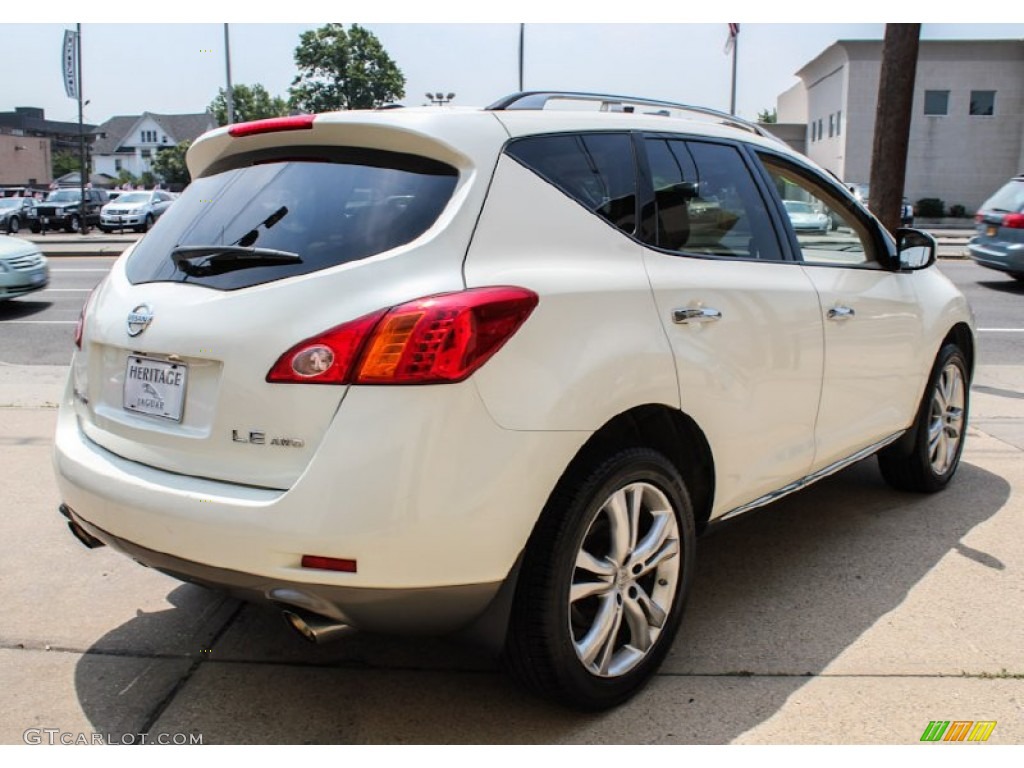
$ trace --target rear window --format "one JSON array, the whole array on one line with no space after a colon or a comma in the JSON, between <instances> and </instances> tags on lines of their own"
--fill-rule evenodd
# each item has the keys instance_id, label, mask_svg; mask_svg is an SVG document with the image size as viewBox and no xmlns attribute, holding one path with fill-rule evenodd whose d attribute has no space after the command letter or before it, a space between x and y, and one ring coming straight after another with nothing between
<instances>
[{"instance_id":1,"label":"rear window","mask_svg":"<svg viewBox=\"0 0 1024 768\"><path fill-rule=\"evenodd\" d=\"M306 157L276 158L272 156L250 158L247 166L231 168L195 180L160 219L157 226L137 245L126 266L128 279L134 284L162 281L187 282L224 290L232 290L316 271L378 254L414 240L434 223L453 194L458 172L451 166L418 156L360 149L331 149ZM278 251L296 255L299 260L262 264L254 259L231 261L213 247L228 246L237 254L242 247L264 252ZM175 265L175 249L194 248L186 264Z\"/></svg>"},{"instance_id":2,"label":"rear window","mask_svg":"<svg viewBox=\"0 0 1024 768\"><path fill-rule=\"evenodd\" d=\"M981 206L986 210L1006 212L1024 212L1024 179L1016 179L1009 182Z\"/></svg>"}]
</instances>

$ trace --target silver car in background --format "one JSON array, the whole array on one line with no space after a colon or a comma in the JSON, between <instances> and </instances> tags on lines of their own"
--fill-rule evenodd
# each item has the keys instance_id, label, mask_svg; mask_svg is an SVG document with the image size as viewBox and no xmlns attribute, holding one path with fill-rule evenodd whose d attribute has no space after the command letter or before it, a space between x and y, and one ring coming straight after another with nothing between
<instances>
[{"instance_id":1,"label":"silver car in background","mask_svg":"<svg viewBox=\"0 0 1024 768\"><path fill-rule=\"evenodd\" d=\"M170 193L160 190L134 191L124 192L101 209L100 230L107 232L119 229L133 229L139 232L146 232L170 206L174 199Z\"/></svg>"},{"instance_id":2,"label":"silver car in background","mask_svg":"<svg viewBox=\"0 0 1024 768\"><path fill-rule=\"evenodd\" d=\"M16 237L0 238L0 301L18 297L45 288L49 281L47 260L35 243Z\"/></svg>"},{"instance_id":3,"label":"silver car in background","mask_svg":"<svg viewBox=\"0 0 1024 768\"><path fill-rule=\"evenodd\" d=\"M973 260L980 265L1005 272L1018 280L1024 281L1024 174L1010 180L982 205L975 218L977 235L968 243L968 250Z\"/></svg>"}]
</instances>

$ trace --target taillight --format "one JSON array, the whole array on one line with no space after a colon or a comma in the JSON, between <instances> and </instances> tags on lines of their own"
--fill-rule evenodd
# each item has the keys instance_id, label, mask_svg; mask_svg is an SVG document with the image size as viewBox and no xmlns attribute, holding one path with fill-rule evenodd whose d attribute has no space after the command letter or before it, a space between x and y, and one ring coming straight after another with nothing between
<instances>
[{"instance_id":1,"label":"taillight","mask_svg":"<svg viewBox=\"0 0 1024 768\"><path fill-rule=\"evenodd\" d=\"M90 291L82 308L74 330L74 344L78 349L82 349L82 341L84 333L84 326L87 313L92 300L99 286L97 286Z\"/></svg>"},{"instance_id":2,"label":"taillight","mask_svg":"<svg viewBox=\"0 0 1024 768\"><path fill-rule=\"evenodd\" d=\"M984 218L984 214L979 210L976 214L974 218L974 221L979 224L983 222Z\"/></svg>"},{"instance_id":3,"label":"taillight","mask_svg":"<svg viewBox=\"0 0 1024 768\"><path fill-rule=\"evenodd\" d=\"M311 114L271 118L240 123L230 126L228 133L233 137L241 137L266 133L296 130L307 130L312 129L315 115Z\"/></svg>"},{"instance_id":4,"label":"taillight","mask_svg":"<svg viewBox=\"0 0 1024 768\"><path fill-rule=\"evenodd\" d=\"M1018 229L1024 229L1024 214L1018 213L1011 213L1004 216L1002 224L1003 227Z\"/></svg>"},{"instance_id":5,"label":"taillight","mask_svg":"<svg viewBox=\"0 0 1024 768\"><path fill-rule=\"evenodd\" d=\"M464 380L485 363L519 328L538 304L538 296L531 291L515 287L487 287L428 297L374 313L331 329L294 346L278 359L267 376L267 381L279 383L374 384L412 384L456 382Z\"/></svg>"}]
</instances>

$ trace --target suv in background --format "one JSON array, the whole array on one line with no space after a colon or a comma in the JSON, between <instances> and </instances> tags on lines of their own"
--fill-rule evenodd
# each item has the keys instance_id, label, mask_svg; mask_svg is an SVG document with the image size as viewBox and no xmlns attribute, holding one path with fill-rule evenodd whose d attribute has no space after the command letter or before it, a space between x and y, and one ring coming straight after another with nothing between
<instances>
[{"instance_id":1,"label":"suv in background","mask_svg":"<svg viewBox=\"0 0 1024 768\"><path fill-rule=\"evenodd\" d=\"M45 200L39 203L37 209L41 231L63 228L66 232L77 232L82 228L83 216L86 226L93 226L99 223L101 207L109 200L105 190L85 189L86 200L83 212L81 204L81 190L77 188L63 188L50 193Z\"/></svg>"},{"instance_id":2,"label":"suv in background","mask_svg":"<svg viewBox=\"0 0 1024 768\"><path fill-rule=\"evenodd\" d=\"M1024 174L1010 180L982 205L975 217L977 234L968 242L968 250L973 260L979 265L1004 272L1018 280L1024 281Z\"/></svg>"},{"instance_id":3,"label":"suv in background","mask_svg":"<svg viewBox=\"0 0 1024 768\"><path fill-rule=\"evenodd\" d=\"M869 208L869 199L870 185L862 183L854 183L846 185L855 198L866 208ZM900 224L904 227L912 227L914 219L914 209L908 198L904 197L902 199L900 213Z\"/></svg>"},{"instance_id":4,"label":"suv in background","mask_svg":"<svg viewBox=\"0 0 1024 768\"><path fill-rule=\"evenodd\" d=\"M706 525L760 507L875 453L887 482L907 491L938 492L953 478L963 449L975 345L972 314L961 292L934 266L935 240L912 229L888 233L827 173L752 123L696 107L607 95L526 92L481 109L432 107L290 116L221 127L196 140L186 156L193 181L150 234L127 249L85 304L58 418L54 457L64 513L74 534L89 547L106 543L163 572L274 606L308 639L336 638L348 627L393 633L459 633L491 644L526 687L583 710L624 702L648 680L672 646L694 578L697 532ZM798 200L841 217L839 228L806 236L792 225L785 200Z\"/></svg>"}]
</instances>

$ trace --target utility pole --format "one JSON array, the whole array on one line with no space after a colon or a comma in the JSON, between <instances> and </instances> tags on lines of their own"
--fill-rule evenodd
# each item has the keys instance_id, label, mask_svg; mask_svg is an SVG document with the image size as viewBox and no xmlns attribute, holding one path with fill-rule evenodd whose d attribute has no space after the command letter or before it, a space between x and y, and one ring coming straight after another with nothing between
<instances>
[{"instance_id":1,"label":"utility pole","mask_svg":"<svg viewBox=\"0 0 1024 768\"><path fill-rule=\"evenodd\" d=\"M82 235L88 232L87 216L86 180L89 174L89 170L86 166L86 157L83 112L82 50L81 24L76 25L76 73L79 129L80 173L79 230Z\"/></svg>"},{"instance_id":2,"label":"utility pole","mask_svg":"<svg viewBox=\"0 0 1024 768\"><path fill-rule=\"evenodd\" d=\"M883 43L870 176L870 208L888 230L894 231L899 225L905 178L921 24L887 24Z\"/></svg>"},{"instance_id":3,"label":"utility pole","mask_svg":"<svg viewBox=\"0 0 1024 768\"><path fill-rule=\"evenodd\" d=\"M226 64L226 80L227 86L225 99L226 103L227 122L230 126L234 121L233 90L231 75L229 32L229 27L228 23L224 23L225 62Z\"/></svg>"},{"instance_id":4,"label":"utility pole","mask_svg":"<svg viewBox=\"0 0 1024 768\"><path fill-rule=\"evenodd\" d=\"M518 67L518 88L521 93L523 91L524 73L524 46L525 24L521 22L519 33Z\"/></svg>"}]
</instances>

